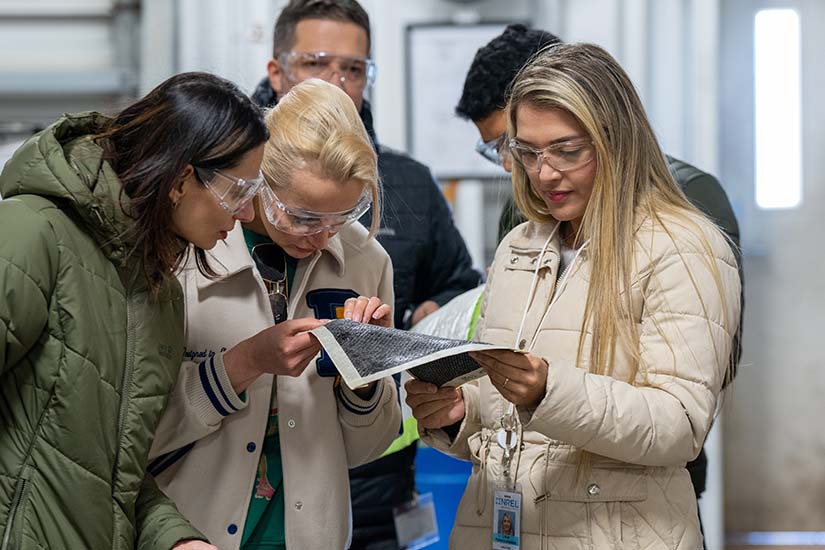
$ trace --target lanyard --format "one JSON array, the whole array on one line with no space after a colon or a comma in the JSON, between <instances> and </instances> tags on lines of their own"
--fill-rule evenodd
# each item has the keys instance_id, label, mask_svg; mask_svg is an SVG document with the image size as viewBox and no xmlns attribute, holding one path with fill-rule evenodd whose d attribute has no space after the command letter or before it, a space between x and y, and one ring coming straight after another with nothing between
<instances>
[{"instance_id":1,"label":"lanyard","mask_svg":"<svg viewBox=\"0 0 825 550\"><path fill-rule=\"evenodd\" d=\"M497 434L497 441L504 451L502 461L505 478L510 482L510 462L512 457L510 450L517 446L519 437L513 437L518 426L514 403L509 403L507 411L500 419L501 428ZM558 222L550 233L543 246L534 272L530 289L513 347L517 348L522 338L530 305L534 299L536 294L539 280L539 274L547 248L559 229L562 222ZM578 250L567 268L563 277L557 284L552 299L544 312L528 345L523 351L527 353L531 352L535 346L540 329L550 311L557 301L567 283L575 265L581 253L589 242L589 238Z\"/></svg>"}]
</instances>

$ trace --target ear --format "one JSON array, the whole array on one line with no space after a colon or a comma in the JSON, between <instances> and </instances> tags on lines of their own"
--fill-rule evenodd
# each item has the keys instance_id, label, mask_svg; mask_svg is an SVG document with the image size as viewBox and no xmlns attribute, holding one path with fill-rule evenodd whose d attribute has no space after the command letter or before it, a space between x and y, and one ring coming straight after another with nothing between
<instances>
[{"instance_id":1,"label":"ear","mask_svg":"<svg viewBox=\"0 0 825 550\"><path fill-rule=\"evenodd\" d=\"M191 180L195 177L195 173L193 167L187 164L185 168L175 181L169 192L169 198L173 205L177 206L180 201L186 193Z\"/></svg>"},{"instance_id":2,"label":"ear","mask_svg":"<svg viewBox=\"0 0 825 550\"><path fill-rule=\"evenodd\" d=\"M267 64L267 72L270 85L278 97L279 99L286 91L286 87L284 83L285 77L284 71L279 61L273 58Z\"/></svg>"}]
</instances>

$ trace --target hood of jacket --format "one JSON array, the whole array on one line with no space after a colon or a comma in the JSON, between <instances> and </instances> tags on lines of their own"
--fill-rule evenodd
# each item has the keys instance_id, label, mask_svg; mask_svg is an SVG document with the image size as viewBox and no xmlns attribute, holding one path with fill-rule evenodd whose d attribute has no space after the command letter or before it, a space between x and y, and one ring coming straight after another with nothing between
<instances>
[{"instance_id":1,"label":"hood of jacket","mask_svg":"<svg viewBox=\"0 0 825 550\"><path fill-rule=\"evenodd\" d=\"M258 105L264 108L269 108L274 107L278 101L277 92L272 88L268 77L264 77L258 84L250 98ZM372 142L374 149L378 152L378 142L374 127L372 111L370 103L364 98L359 115L362 121Z\"/></svg>"},{"instance_id":2,"label":"hood of jacket","mask_svg":"<svg viewBox=\"0 0 825 550\"><path fill-rule=\"evenodd\" d=\"M36 195L49 199L70 216L97 241L107 258L119 266L124 266L129 245L126 235L133 223L128 214L129 202L114 171L104 159L103 149L92 139L109 119L100 113L88 112L77 114L65 114L45 129L26 141L6 164L0 176L0 194L7 199L20 195Z\"/></svg>"}]
</instances>

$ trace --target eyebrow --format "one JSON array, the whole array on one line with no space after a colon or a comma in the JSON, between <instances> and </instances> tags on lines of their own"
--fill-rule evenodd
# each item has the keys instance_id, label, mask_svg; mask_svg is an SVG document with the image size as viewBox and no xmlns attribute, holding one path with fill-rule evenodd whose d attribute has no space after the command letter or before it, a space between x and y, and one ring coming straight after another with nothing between
<instances>
[{"instance_id":1,"label":"eyebrow","mask_svg":"<svg viewBox=\"0 0 825 550\"><path fill-rule=\"evenodd\" d=\"M581 135L571 135L556 139L550 142L543 147L547 147L558 144L583 139L587 139L587 136ZM516 136L516 140L523 144L528 146L537 147L534 143L526 140L523 140Z\"/></svg>"}]
</instances>

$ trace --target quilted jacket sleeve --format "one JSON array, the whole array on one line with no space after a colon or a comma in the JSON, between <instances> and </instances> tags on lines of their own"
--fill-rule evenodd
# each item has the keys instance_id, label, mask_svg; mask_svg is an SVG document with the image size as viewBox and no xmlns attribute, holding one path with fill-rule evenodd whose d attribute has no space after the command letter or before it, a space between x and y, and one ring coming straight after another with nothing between
<instances>
[{"instance_id":1,"label":"quilted jacket sleeve","mask_svg":"<svg viewBox=\"0 0 825 550\"><path fill-rule=\"evenodd\" d=\"M20 199L11 198L0 202L0 373L20 362L39 339L47 324L52 291L56 282L58 258L55 234L47 219Z\"/></svg>"},{"instance_id":2,"label":"quilted jacket sleeve","mask_svg":"<svg viewBox=\"0 0 825 550\"><path fill-rule=\"evenodd\" d=\"M652 466L668 466L682 464L696 457L702 446L714 416L718 397L729 362L732 340L738 326L740 283L735 258L724 240L713 232L711 236L714 255L711 259L698 247L671 248L651 259L649 275L641 277L646 283L640 329L641 365L634 385L607 376L591 374L572 365L550 365L546 395L526 427L600 455L630 463ZM710 261L717 265L722 285L721 296L709 266Z\"/></svg>"},{"instance_id":3,"label":"quilted jacket sleeve","mask_svg":"<svg viewBox=\"0 0 825 550\"><path fill-rule=\"evenodd\" d=\"M396 384L391 376L377 381L375 390L369 399L362 399L342 383L336 389L339 422L341 426L349 468L354 467L378 458L389 446L398 435L402 420ZM394 304L392 267L389 257L385 255L384 266L377 293L384 304Z\"/></svg>"},{"instance_id":4,"label":"quilted jacket sleeve","mask_svg":"<svg viewBox=\"0 0 825 550\"><path fill-rule=\"evenodd\" d=\"M178 511L173 502L160 491L152 477L147 475L142 483L136 504L136 525L138 536L135 548L139 550L169 550L177 543L186 540L207 540L205 536L195 529Z\"/></svg>"}]
</instances>

